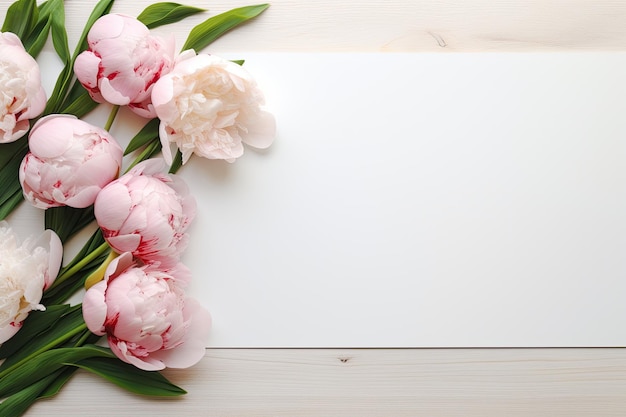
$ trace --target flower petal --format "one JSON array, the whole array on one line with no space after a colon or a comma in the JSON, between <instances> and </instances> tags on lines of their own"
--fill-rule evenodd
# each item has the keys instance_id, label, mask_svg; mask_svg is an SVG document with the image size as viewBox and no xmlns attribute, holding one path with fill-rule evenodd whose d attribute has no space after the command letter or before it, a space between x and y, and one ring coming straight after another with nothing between
<instances>
[{"instance_id":1,"label":"flower petal","mask_svg":"<svg viewBox=\"0 0 626 417\"><path fill-rule=\"evenodd\" d=\"M107 313L107 306L105 300L105 294L107 286L106 281L100 281L87 290L84 296L82 305L83 317L88 328L92 332L98 335L105 335L105 324Z\"/></svg>"}]
</instances>

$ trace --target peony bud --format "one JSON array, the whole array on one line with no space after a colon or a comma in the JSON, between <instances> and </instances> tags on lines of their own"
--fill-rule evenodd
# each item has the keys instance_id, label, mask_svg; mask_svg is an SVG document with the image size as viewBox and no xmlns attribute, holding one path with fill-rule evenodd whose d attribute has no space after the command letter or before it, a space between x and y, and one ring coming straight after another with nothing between
<instances>
[{"instance_id":1,"label":"peony bud","mask_svg":"<svg viewBox=\"0 0 626 417\"><path fill-rule=\"evenodd\" d=\"M175 40L171 36L167 41L150 33L149 29L142 23L133 17L117 14L107 14L98 19L88 33L88 49L79 55L75 61L74 70L78 79L94 100L101 103L105 101L117 105L128 105L131 110L142 117L155 118L155 113L151 101L151 92L154 82L170 70L173 65L175 53Z\"/></svg>"},{"instance_id":2,"label":"peony bud","mask_svg":"<svg viewBox=\"0 0 626 417\"><path fill-rule=\"evenodd\" d=\"M162 160L150 159L137 165L126 174L105 187L97 197L94 207L94 214L105 238L114 251L119 253L130 252L145 263L158 263L162 269L173 267L179 261L181 252L186 246L188 240L186 231L196 213L195 199L189 193L186 185L180 177L160 173L165 166Z\"/></svg>"},{"instance_id":3,"label":"peony bud","mask_svg":"<svg viewBox=\"0 0 626 417\"><path fill-rule=\"evenodd\" d=\"M30 151L23 160L19 172L19 178L25 198L35 206L43 209L65 205L77 208L84 208L93 204L97 195L103 187L117 177L122 161L123 150L114 138L105 130L91 125L71 115L50 115L39 120L33 127L29 135L29 143Z\"/></svg>"}]
</instances>

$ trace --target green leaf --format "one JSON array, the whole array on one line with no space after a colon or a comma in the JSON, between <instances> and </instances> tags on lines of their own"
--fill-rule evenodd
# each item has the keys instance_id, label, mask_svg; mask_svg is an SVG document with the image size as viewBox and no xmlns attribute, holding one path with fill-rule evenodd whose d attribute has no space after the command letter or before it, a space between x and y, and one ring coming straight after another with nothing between
<instances>
[{"instance_id":1,"label":"green leaf","mask_svg":"<svg viewBox=\"0 0 626 417\"><path fill-rule=\"evenodd\" d=\"M21 190L16 190L9 196L5 200L0 207L0 220L6 218L24 199L23 194Z\"/></svg>"},{"instance_id":2,"label":"green leaf","mask_svg":"<svg viewBox=\"0 0 626 417\"><path fill-rule=\"evenodd\" d=\"M91 97L88 92L85 92L71 101L66 107L61 110L61 113L66 114L72 114L80 118L85 115L98 106L98 103L94 101ZM80 83L74 84L82 87Z\"/></svg>"},{"instance_id":3,"label":"green leaf","mask_svg":"<svg viewBox=\"0 0 626 417\"><path fill-rule=\"evenodd\" d=\"M82 85L80 82L74 82L66 99L66 103L70 103L61 109L61 113L70 114L74 114L75 116L80 118L98 106L98 103L93 100L86 89Z\"/></svg>"},{"instance_id":4,"label":"green leaf","mask_svg":"<svg viewBox=\"0 0 626 417\"><path fill-rule=\"evenodd\" d=\"M0 144L0 171L12 159L19 157L21 161L21 158L27 153L28 149L28 145L26 135L14 142Z\"/></svg>"},{"instance_id":5,"label":"green leaf","mask_svg":"<svg viewBox=\"0 0 626 417\"><path fill-rule=\"evenodd\" d=\"M21 328L17 334L0 346L0 358L5 358L14 354L32 341L41 333L49 329L57 322L60 317L69 312L70 305L50 305L43 311L32 311L24 321Z\"/></svg>"},{"instance_id":6,"label":"green leaf","mask_svg":"<svg viewBox=\"0 0 626 417\"><path fill-rule=\"evenodd\" d=\"M125 156L155 140L159 140L159 126L160 122L158 118L156 118L149 121L131 140L124 152Z\"/></svg>"},{"instance_id":7,"label":"green leaf","mask_svg":"<svg viewBox=\"0 0 626 417\"><path fill-rule=\"evenodd\" d=\"M63 368L51 375L56 375L56 376L39 395L37 399L43 399L50 398L54 396L60 392L61 388L65 385L77 370L76 367L67 366Z\"/></svg>"},{"instance_id":8,"label":"green leaf","mask_svg":"<svg viewBox=\"0 0 626 417\"><path fill-rule=\"evenodd\" d=\"M60 239L64 243L77 232L81 230L95 219L93 212L93 206L86 208L75 208L67 206L61 206L47 209L44 215L45 222L44 224L46 229L51 229L56 232Z\"/></svg>"},{"instance_id":9,"label":"green leaf","mask_svg":"<svg viewBox=\"0 0 626 417\"><path fill-rule=\"evenodd\" d=\"M72 295L84 288L85 281L89 274L98 268L107 256L108 253L88 263L84 266L76 273L71 276L71 278L64 281L63 282L47 291L42 299L42 303L58 304L67 302Z\"/></svg>"},{"instance_id":10,"label":"green leaf","mask_svg":"<svg viewBox=\"0 0 626 417\"><path fill-rule=\"evenodd\" d=\"M68 42L67 32L65 28L65 12L64 5L62 0L49 0L51 13L50 18L52 39L55 50L60 58L66 65L70 65L70 54Z\"/></svg>"},{"instance_id":11,"label":"green leaf","mask_svg":"<svg viewBox=\"0 0 626 417\"><path fill-rule=\"evenodd\" d=\"M0 194L0 219L6 218L23 199L21 187L18 178L19 168L22 160L28 151L28 144L26 138L24 137L13 143L0 145L0 190L3 190Z\"/></svg>"},{"instance_id":12,"label":"green leaf","mask_svg":"<svg viewBox=\"0 0 626 417\"><path fill-rule=\"evenodd\" d=\"M50 30L51 25L50 21L46 19L43 23L43 25L38 24L34 29L30 36L26 40L24 43L25 48L31 56L36 58L39 54L45 45L47 41Z\"/></svg>"},{"instance_id":13,"label":"green leaf","mask_svg":"<svg viewBox=\"0 0 626 417\"><path fill-rule=\"evenodd\" d=\"M47 350L35 356L10 372L0 378L0 397L6 397L14 394L35 383L41 379L60 370L64 365L75 364L84 359L96 357L101 357L116 358L110 350L91 345L78 347L62 348Z\"/></svg>"},{"instance_id":14,"label":"green leaf","mask_svg":"<svg viewBox=\"0 0 626 417\"><path fill-rule=\"evenodd\" d=\"M64 366L53 373L44 377L40 380L11 396L0 404L0 416L8 416L19 415L24 412L38 399L46 399L55 396L79 368L72 366ZM91 335L86 339L86 343L95 343L100 337L86 332ZM82 339L78 343L84 344Z\"/></svg>"},{"instance_id":15,"label":"green leaf","mask_svg":"<svg viewBox=\"0 0 626 417\"><path fill-rule=\"evenodd\" d=\"M177 151L171 166L169 170L169 173L174 174L181 168L183 164L182 161L182 154L180 150L177 150Z\"/></svg>"},{"instance_id":16,"label":"green leaf","mask_svg":"<svg viewBox=\"0 0 626 417\"><path fill-rule=\"evenodd\" d=\"M126 172L130 171L135 165L154 156L160 152L162 148L161 144L159 140L155 140L149 143L143 150L128 167Z\"/></svg>"},{"instance_id":17,"label":"green leaf","mask_svg":"<svg viewBox=\"0 0 626 417\"><path fill-rule=\"evenodd\" d=\"M69 93L72 89L73 65L76 58L79 54L87 48L87 35L93 23L103 15L109 12L115 0L100 0L94 8L88 19L78 42L78 45L69 61L62 70L55 84L53 91L48 100L46 107L44 111L44 115L60 112L63 108L67 107L66 102ZM53 2L58 0L49 0Z\"/></svg>"},{"instance_id":18,"label":"green leaf","mask_svg":"<svg viewBox=\"0 0 626 417\"><path fill-rule=\"evenodd\" d=\"M269 7L269 4L261 4L233 9L219 15L210 18L196 26L191 30L182 50L194 49L197 52L201 50L217 39L225 33L239 25L259 15Z\"/></svg>"},{"instance_id":19,"label":"green leaf","mask_svg":"<svg viewBox=\"0 0 626 417\"><path fill-rule=\"evenodd\" d=\"M62 268L57 279L52 285L44 294L41 302L45 305L65 303L69 297L84 286L85 279L95 270L99 267L109 254L110 248L105 242L100 229L97 229L91 237L81 249L71 262Z\"/></svg>"},{"instance_id":20,"label":"green leaf","mask_svg":"<svg viewBox=\"0 0 626 417\"><path fill-rule=\"evenodd\" d=\"M45 376L5 399L0 405L0 415L5 416L20 416L44 393L50 385L54 383L65 371L61 369L57 370L57 371Z\"/></svg>"},{"instance_id":21,"label":"green leaf","mask_svg":"<svg viewBox=\"0 0 626 417\"><path fill-rule=\"evenodd\" d=\"M45 1L38 7L39 13L39 17L36 25L25 40L23 39L25 49L34 57L38 56L47 41L51 25L51 8L57 3L49 1Z\"/></svg>"},{"instance_id":22,"label":"green leaf","mask_svg":"<svg viewBox=\"0 0 626 417\"><path fill-rule=\"evenodd\" d=\"M127 363L123 362L116 358L109 358L93 357L76 362L71 364L96 374L119 386L133 393L142 395L155 396L179 396L187 393L186 391L172 383L159 372L149 371L145 371Z\"/></svg>"},{"instance_id":23,"label":"green leaf","mask_svg":"<svg viewBox=\"0 0 626 417\"><path fill-rule=\"evenodd\" d=\"M55 322L55 324L45 331L38 334L38 336L8 357L0 366L0 383L11 369L17 367L23 362L28 361L42 352L59 346L68 341L72 336L81 332L86 328L82 315L82 307L80 304L70 308L67 314L65 314Z\"/></svg>"},{"instance_id":24,"label":"green leaf","mask_svg":"<svg viewBox=\"0 0 626 417\"><path fill-rule=\"evenodd\" d=\"M205 11L205 9L182 5L177 3L169 2L163 2L150 5L136 18L143 23L149 28L154 28L162 25L174 23L192 15Z\"/></svg>"},{"instance_id":25,"label":"green leaf","mask_svg":"<svg viewBox=\"0 0 626 417\"><path fill-rule=\"evenodd\" d=\"M1 31L4 32L11 32L15 34L22 40L26 38L37 24L39 11L37 7L36 0L18 0L8 8Z\"/></svg>"}]
</instances>

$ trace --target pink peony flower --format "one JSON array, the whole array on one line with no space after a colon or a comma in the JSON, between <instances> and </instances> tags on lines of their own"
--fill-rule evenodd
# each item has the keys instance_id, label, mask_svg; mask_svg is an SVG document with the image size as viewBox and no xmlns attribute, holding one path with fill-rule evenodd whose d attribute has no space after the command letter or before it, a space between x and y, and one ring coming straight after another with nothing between
<instances>
[{"instance_id":1,"label":"pink peony flower","mask_svg":"<svg viewBox=\"0 0 626 417\"><path fill-rule=\"evenodd\" d=\"M97 222L110 246L118 253L130 252L145 263L158 263L162 269L170 268L177 264L181 253L188 241L186 231L196 213L195 199L189 194L187 186L179 177L161 173L165 165L161 159L150 159L139 164L123 176L107 185L96 198L94 212Z\"/></svg>"},{"instance_id":2,"label":"pink peony flower","mask_svg":"<svg viewBox=\"0 0 626 417\"><path fill-rule=\"evenodd\" d=\"M39 120L33 127L29 135L29 143L30 151L23 160L19 172L19 178L25 198L35 206L43 209L65 205L77 208L84 208L93 204L97 195L104 186L116 178L121 167L123 150L114 138L107 132L99 127L93 126L71 115L50 115Z\"/></svg>"},{"instance_id":3,"label":"pink peony flower","mask_svg":"<svg viewBox=\"0 0 626 417\"><path fill-rule=\"evenodd\" d=\"M23 136L29 130L29 120L41 114L46 106L46 96L42 86L39 67L37 63L25 50L19 38L12 32L0 33L0 92L0 143L12 142Z\"/></svg>"},{"instance_id":4,"label":"pink peony flower","mask_svg":"<svg viewBox=\"0 0 626 417\"><path fill-rule=\"evenodd\" d=\"M78 56L75 62L74 71L79 81L87 89L94 100L101 103L105 101L117 105L128 105L131 110L142 117L152 118L156 116L151 101L151 91L154 83L173 66L175 51L175 41L173 36L166 40L152 34L145 25L133 17L117 14L107 14L97 20L89 31L88 38L89 48Z\"/></svg>"},{"instance_id":5,"label":"pink peony flower","mask_svg":"<svg viewBox=\"0 0 626 417\"><path fill-rule=\"evenodd\" d=\"M61 242L58 236L50 230L45 231L38 239L29 238L20 244L17 237L6 222L2 221L0 225L0 344L12 337L21 327L23 321L32 310L46 310L40 303L43 293L55 280L61 265L63 251Z\"/></svg>"},{"instance_id":6,"label":"pink peony flower","mask_svg":"<svg viewBox=\"0 0 626 417\"><path fill-rule=\"evenodd\" d=\"M275 120L273 116L259 107L264 101L262 93L256 83L245 69L234 63L218 57L204 54L197 55L192 51L185 51L180 57L173 70L159 79L154 86L152 92L152 101L157 115L160 120L160 137L163 147L164 158L171 164L172 158L170 143L174 143L182 153L184 164L193 153L209 159L224 159L231 162L243 154L242 142L257 148L265 148L270 146L275 136Z\"/></svg>"},{"instance_id":7,"label":"pink peony flower","mask_svg":"<svg viewBox=\"0 0 626 417\"><path fill-rule=\"evenodd\" d=\"M147 266L135 266L131 253L125 253L111 262L106 271L104 280L97 283L86 292L83 302L83 315L89 330L98 335L106 335L111 349L120 359L144 370L160 370L166 367L175 368L187 368L201 360L204 355L211 323L210 314L194 300L185 297L184 291L178 286L173 276Z\"/></svg>"}]
</instances>

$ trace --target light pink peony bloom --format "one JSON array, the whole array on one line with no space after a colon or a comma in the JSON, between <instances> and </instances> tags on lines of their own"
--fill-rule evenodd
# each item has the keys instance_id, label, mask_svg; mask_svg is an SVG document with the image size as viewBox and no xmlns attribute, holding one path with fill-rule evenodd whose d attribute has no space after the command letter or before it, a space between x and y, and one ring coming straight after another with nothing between
<instances>
[{"instance_id":1,"label":"light pink peony bloom","mask_svg":"<svg viewBox=\"0 0 626 417\"><path fill-rule=\"evenodd\" d=\"M25 50L19 38L14 33L6 32L0 34L0 143L7 143L15 141L24 135L29 130L29 120L40 115L44 110L46 103L46 96L42 86L39 67L37 63Z\"/></svg>"},{"instance_id":2,"label":"light pink peony bloom","mask_svg":"<svg viewBox=\"0 0 626 417\"><path fill-rule=\"evenodd\" d=\"M166 40L151 34L148 28L135 18L119 14L107 14L97 20L88 33L88 49L79 55L75 62L74 71L78 79L94 100L101 103L105 101L117 105L128 105L131 110L142 117L152 118L156 116L151 101L151 92L154 82L170 70L174 63L175 51L175 41L173 35Z\"/></svg>"},{"instance_id":3,"label":"light pink peony bloom","mask_svg":"<svg viewBox=\"0 0 626 417\"><path fill-rule=\"evenodd\" d=\"M39 120L33 127L29 135L29 144L30 150L23 160L19 172L19 178L25 198L35 206L42 209L66 205L77 208L84 208L93 204L97 195L103 187L118 176L122 161L123 150L114 138L107 132L99 127L93 126L71 115L50 115Z\"/></svg>"},{"instance_id":4,"label":"light pink peony bloom","mask_svg":"<svg viewBox=\"0 0 626 417\"><path fill-rule=\"evenodd\" d=\"M160 137L163 147L164 158L171 164L172 158L170 143L175 143L182 154L184 164L193 153L209 159L222 159L232 162L244 153L242 142L257 148L266 148L270 146L275 136L276 129L274 116L259 107L265 102L262 93L253 79L245 69L235 63L215 56L204 54L197 55L192 51L185 51L180 57L173 70L159 79L152 89L152 101L160 121Z\"/></svg>"},{"instance_id":5,"label":"light pink peony bloom","mask_svg":"<svg viewBox=\"0 0 626 417\"><path fill-rule=\"evenodd\" d=\"M178 286L174 277L149 266L135 266L131 253L126 253L113 260L106 270L104 279L87 290L83 302L83 315L89 330L98 335L106 335L111 349L120 359L141 369L152 371L167 368L187 368L201 360L205 353L211 322L210 314L194 300L186 297L183 290Z\"/></svg>"},{"instance_id":6,"label":"light pink peony bloom","mask_svg":"<svg viewBox=\"0 0 626 417\"><path fill-rule=\"evenodd\" d=\"M118 253L130 252L145 263L158 263L162 269L170 268L177 264L188 239L186 231L196 213L196 203L182 179L174 175L163 174L164 162L160 159L150 159L139 164L123 176L107 185L100 193L95 201L94 212L97 222L110 246Z\"/></svg>"},{"instance_id":7,"label":"light pink peony bloom","mask_svg":"<svg viewBox=\"0 0 626 417\"><path fill-rule=\"evenodd\" d=\"M40 303L43 293L55 280L61 265L63 251L61 242L58 236L50 230L45 231L38 239L29 238L20 244L17 237L6 222L2 220L0 227L0 344L12 337L21 327L23 321L32 310L46 310Z\"/></svg>"}]
</instances>

